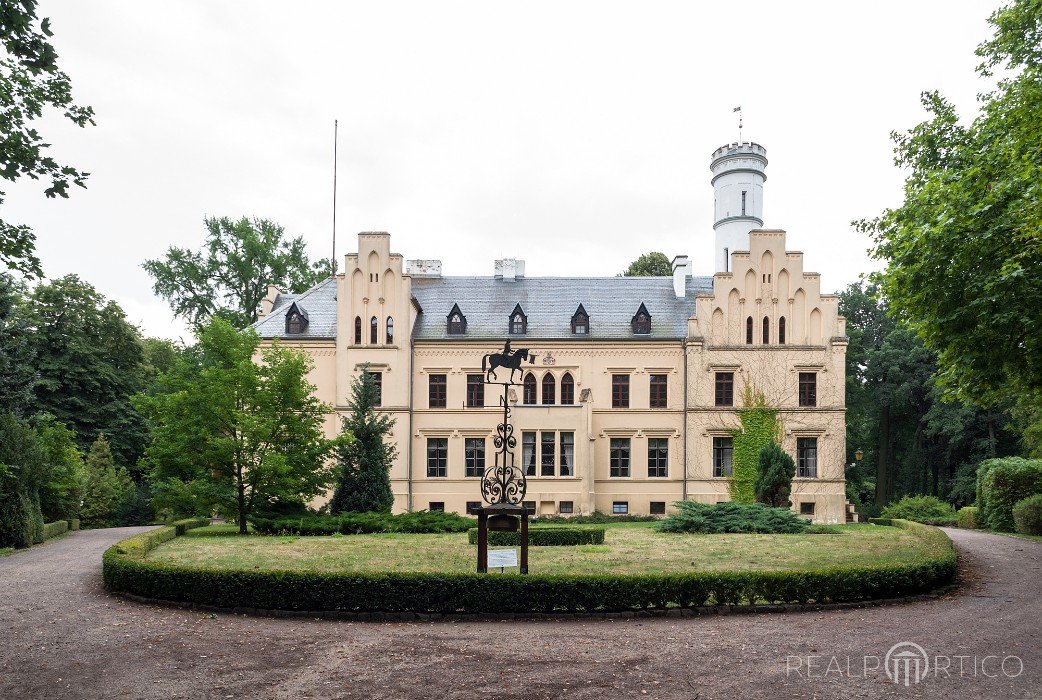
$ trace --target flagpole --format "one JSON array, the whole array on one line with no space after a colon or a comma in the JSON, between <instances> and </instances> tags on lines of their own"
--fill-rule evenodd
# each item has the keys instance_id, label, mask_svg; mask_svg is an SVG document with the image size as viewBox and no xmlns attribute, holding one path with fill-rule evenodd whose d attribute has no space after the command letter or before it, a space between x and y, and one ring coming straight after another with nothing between
<instances>
[{"instance_id":1,"label":"flagpole","mask_svg":"<svg viewBox=\"0 0 1042 700\"><path fill-rule=\"evenodd\" d=\"M331 266L331 276L335 277L337 268L336 259L336 204L337 182L337 147L338 125L338 120L334 119L334 162L333 185L333 200L332 223L332 257L330 262Z\"/></svg>"}]
</instances>

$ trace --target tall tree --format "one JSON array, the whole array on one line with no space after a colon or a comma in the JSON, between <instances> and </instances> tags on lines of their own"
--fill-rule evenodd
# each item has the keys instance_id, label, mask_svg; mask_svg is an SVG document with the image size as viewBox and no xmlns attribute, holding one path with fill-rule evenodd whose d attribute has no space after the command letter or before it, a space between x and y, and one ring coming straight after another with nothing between
<instances>
[{"instance_id":1,"label":"tall tree","mask_svg":"<svg viewBox=\"0 0 1042 700\"><path fill-rule=\"evenodd\" d=\"M200 331L198 355L186 354L160 380L165 392L139 396L137 400L152 422L152 441L145 456L159 493L183 494L188 483L193 494L224 512L236 514L241 532L246 533L248 518L258 504L284 500L307 500L325 491L332 481L332 466L326 457L340 442L323 438L322 425L331 407L319 401L306 377L313 364L306 354L276 345L259 350L259 337L250 329L238 331L222 319L215 319ZM259 351L260 362L253 361Z\"/></svg>"},{"instance_id":2,"label":"tall tree","mask_svg":"<svg viewBox=\"0 0 1042 700\"><path fill-rule=\"evenodd\" d=\"M0 37L4 50L0 64L0 177L12 182L23 176L51 181L44 194L48 197L67 197L70 183L83 187L88 173L58 163L48 153L49 146L33 124L49 107L57 110L79 127L94 123L91 107L77 105L72 98L70 77L58 68L58 56L50 42L51 33L49 19L37 17L37 0L13 0L0 3ZM35 255L35 235L29 227L0 220L0 263L29 275L42 276L40 261ZM5 194L0 191L0 205Z\"/></svg>"},{"instance_id":3,"label":"tall tree","mask_svg":"<svg viewBox=\"0 0 1042 700\"><path fill-rule=\"evenodd\" d=\"M376 412L378 392L373 376L366 367L351 385L352 397L349 415L343 421L343 434L352 436L351 440L343 444L338 451L339 480L329 507L332 513L349 511L368 512L390 512L393 505L393 496L388 472L397 454L396 446L386 440L395 422L388 414Z\"/></svg>"},{"instance_id":4,"label":"tall tree","mask_svg":"<svg viewBox=\"0 0 1042 700\"><path fill-rule=\"evenodd\" d=\"M1042 388L1042 243L1042 31L1042 4L1036 0L1014 0L990 16L995 37L977 48L980 75L989 76L996 67L1005 70L995 90L980 96L980 115L967 125L962 124L954 106L937 92L923 93L922 102L932 117L906 133L893 135L896 145L896 164L909 170L903 205L859 226L874 237L874 255L888 262L881 284L897 318L917 332L937 358L940 379L949 391L985 406L995 405L1007 394L1036 395Z\"/></svg>"},{"instance_id":5,"label":"tall tree","mask_svg":"<svg viewBox=\"0 0 1042 700\"><path fill-rule=\"evenodd\" d=\"M119 464L134 465L144 448L146 428L142 417L132 404L131 397L143 389L143 357L138 330L127 321L122 310L115 302L107 300L88 283L73 275L37 285L27 302L26 313L31 329L38 376L35 386L36 410L51 414L75 431L80 448L86 451L101 432L111 437L112 449Z\"/></svg>"},{"instance_id":6,"label":"tall tree","mask_svg":"<svg viewBox=\"0 0 1042 700\"><path fill-rule=\"evenodd\" d=\"M329 260L309 261L302 236L289 239L281 226L269 220L243 217L235 221L228 218L204 218L207 236L204 246L199 252L172 246L163 258L146 261L142 266L154 278L154 292L167 300L176 315L201 328L213 317L222 318L241 329L256 321L258 309L269 284L296 293L302 292L328 276L332 269Z\"/></svg>"},{"instance_id":7,"label":"tall tree","mask_svg":"<svg viewBox=\"0 0 1042 700\"><path fill-rule=\"evenodd\" d=\"M83 526L91 528L103 528L119 525L119 513L127 500L133 497L135 486L126 469L116 466L109 443L103 435L99 435L91 446L86 459L86 470L87 474L82 507L80 514Z\"/></svg>"},{"instance_id":8,"label":"tall tree","mask_svg":"<svg viewBox=\"0 0 1042 700\"><path fill-rule=\"evenodd\" d=\"M754 491L757 502L763 503L772 507L789 508L792 504L790 499L792 484L796 471L795 464L791 456L786 453L777 443L772 441L760 451L757 473L754 485Z\"/></svg>"},{"instance_id":9,"label":"tall tree","mask_svg":"<svg viewBox=\"0 0 1042 700\"><path fill-rule=\"evenodd\" d=\"M0 407L24 417L33 414L33 391L36 380L36 357L31 328L24 314L24 287L8 274L0 272Z\"/></svg>"},{"instance_id":10,"label":"tall tree","mask_svg":"<svg viewBox=\"0 0 1042 700\"><path fill-rule=\"evenodd\" d=\"M666 255L660 252L651 252L642 255L632 262L623 274L625 276L672 276L672 265L669 259Z\"/></svg>"}]
</instances>

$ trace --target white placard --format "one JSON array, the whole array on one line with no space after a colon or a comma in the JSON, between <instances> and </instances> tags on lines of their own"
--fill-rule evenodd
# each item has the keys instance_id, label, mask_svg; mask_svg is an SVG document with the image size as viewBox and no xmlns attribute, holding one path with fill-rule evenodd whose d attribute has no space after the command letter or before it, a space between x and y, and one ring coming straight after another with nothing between
<instances>
[{"instance_id":1,"label":"white placard","mask_svg":"<svg viewBox=\"0 0 1042 700\"><path fill-rule=\"evenodd\" d=\"M490 549L488 552L488 568L495 568L514 567L518 566L518 554L516 549L511 548L509 549Z\"/></svg>"}]
</instances>

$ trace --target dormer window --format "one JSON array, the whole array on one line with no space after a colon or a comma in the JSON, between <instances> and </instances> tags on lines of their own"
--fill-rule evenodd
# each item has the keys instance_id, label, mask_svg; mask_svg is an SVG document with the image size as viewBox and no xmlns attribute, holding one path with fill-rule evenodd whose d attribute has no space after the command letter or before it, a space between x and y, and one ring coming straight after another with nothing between
<instances>
[{"instance_id":1,"label":"dormer window","mask_svg":"<svg viewBox=\"0 0 1042 700\"><path fill-rule=\"evenodd\" d=\"M525 334L527 331L527 317L519 303L511 313L509 321L509 330L510 334L517 335Z\"/></svg>"},{"instance_id":2,"label":"dormer window","mask_svg":"<svg viewBox=\"0 0 1042 700\"><path fill-rule=\"evenodd\" d=\"M447 318L447 331L449 335L462 335L466 333L466 327L467 323L466 318L462 313L457 304L454 304Z\"/></svg>"},{"instance_id":3,"label":"dormer window","mask_svg":"<svg viewBox=\"0 0 1042 700\"><path fill-rule=\"evenodd\" d=\"M290 307L286 314L285 331L286 335L298 335L304 333L308 324L308 317L307 312L293 303Z\"/></svg>"},{"instance_id":4,"label":"dormer window","mask_svg":"<svg viewBox=\"0 0 1042 700\"><path fill-rule=\"evenodd\" d=\"M643 302L639 308L631 321L632 333L640 335L647 335L651 333L651 316Z\"/></svg>"},{"instance_id":5,"label":"dormer window","mask_svg":"<svg viewBox=\"0 0 1042 700\"><path fill-rule=\"evenodd\" d=\"M589 331L589 317L582 304L580 304L574 314L571 320L571 330L574 335L588 335Z\"/></svg>"}]
</instances>

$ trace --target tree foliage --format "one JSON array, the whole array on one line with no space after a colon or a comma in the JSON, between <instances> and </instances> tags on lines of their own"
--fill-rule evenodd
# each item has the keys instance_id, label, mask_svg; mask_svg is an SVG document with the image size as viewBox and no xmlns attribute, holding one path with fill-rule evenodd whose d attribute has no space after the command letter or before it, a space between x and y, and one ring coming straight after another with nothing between
<instances>
[{"instance_id":1,"label":"tree foliage","mask_svg":"<svg viewBox=\"0 0 1042 700\"><path fill-rule=\"evenodd\" d=\"M0 273L0 406L20 416L27 416L33 413L33 391L36 381L35 363L36 359L32 330L20 306L26 290L10 274Z\"/></svg>"},{"instance_id":2,"label":"tree foliage","mask_svg":"<svg viewBox=\"0 0 1042 700\"><path fill-rule=\"evenodd\" d=\"M751 504L756 501L754 485L757 479L761 451L767 446L780 438L780 427L777 410L769 406L763 393L755 390L752 386L747 384L744 390L742 407L737 409L736 413L741 426L730 431L733 438L732 475L728 483L731 500L736 503Z\"/></svg>"},{"instance_id":3,"label":"tree foliage","mask_svg":"<svg viewBox=\"0 0 1042 700\"><path fill-rule=\"evenodd\" d=\"M83 507L80 514L82 526L96 528L110 527L120 524L120 513L126 501L134 496L135 485L126 469L116 465L108 440L103 435L99 435L92 445L86 459L86 470L87 474Z\"/></svg>"},{"instance_id":4,"label":"tree foliage","mask_svg":"<svg viewBox=\"0 0 1042 700\"><path fill-rule=\"evenodd\" d=\"M0 63L0 175L12 182L23 176L50 181L44 193L48 197L67 197L70 184L83 187L88 174L57 162L48 152L49 145L32 124L49 108L57 109L80 128L93 123L93 109L73 102L70 77L58 68L58 56L50 42L52 35L48 18L38 19L36 0L17 0L0 3L0 37L4 50ZM42 276L40 261L35 255L35 235L29 227L0 220L0 264L30 275ZM0 205L5 194L0 191Z\"/></svg>"},{"instance_id":5,"label":"tree foliage","mask_svg":"<svg viewBox=\"0 0 1042 700\"><path fill-rule=\"evenodd\" d=\"M623 274L625 276L672 276L672 266L670 261L665 254L658 252L650 252L642 255L632 262Z\"/></svg>"},{"instance_id":6,"label":"tree foliage","mask_svg":"<svg viewBox=\"0 0 1042 700\"><path fill-rule=\"evenodd\" d=\"M175 314L199 328L215 317L223 318L237 328L243 328L257 320L257 311L269 285L277 285L280 289L300 293L330 275L331 263L325 259L312 263L306 254L303 236L289 239L281 226L269 220L243 217L234 221L228 218L207 217L203 220L207 230L206 242L200 251L171 247L163 258L146 261L142 266L153 277L155 293L168 301Z\"/></svg>"},{"instance_id":7,"label":"tree foliage","mask_svg":"<svg viewBox=\"0 0 1042 700\"><path fill-rule=\"evenodd\" d=\"M998 66L1007 71L994 90L980 96L980 114L968 125L961 124L954 105L937 92L925 92L921 99L931 118L902 135L895 132L896 164L908 170L903 205L859 226L874 237L874 255L888 262L881 284L895 318L917 332L936 357L940 382L949 392L983 406L998 406L1007 395L1042 391L1042 243L1042 53L1038 42L1042 29L1042 4L1035 0L1015 0L990 16L995 36L976 50L983 62L977 71L986 76Z\"/></svg>"},{"instance_id":8,"label":"tree foliage","mask_svg":"<svg viewBox=\"0 0 1042 700\"><path fill-rule=\"evenodd\" d=\"M771 507L788 508L792 505L790 498L793 480L796 470L794 461L777 443L773 441L760 450L757 474L754 484L754 490L756 501Z\"/></svg>"},{"instance_id":9,"label":"tree foliage","mask_svg":"<svg viewBox=\"0 0 1042 700\"><path fill-rule=\"evenodd\" d=\"M323 438L322 423L331 408L313 396L314 388L306 378L313 365L308 355L276 345L259 350L259 338L253 330L238 331L222 319L215 319L200 332L198 352L185 354L159 380L165 391L136 399L152 421L152 441L146 453L159 507L185 506L186 500L199 508L214 508L237 516L241 532L246 533L247 519L259 504L282 500L307 500L323 492L332 482L332 468L325 458L340 442Z\"/></svg>"},{"instance_id":10,"label":"tree foliage","mask_svg":"<svg viewBox=\"0 0 1042 700\"><path fill-rule=\"evenodd\" d=\"M349 511L360 512L390 512L394 500L389 477L389 470L397 455L396 446L386 440L395 422L390 415L376 412L378 393L373 376L366 367L352 384L351 414L343 420L343 433L352 437L338 449L339 480L329 507L333 514Z\"/></svg>"}]
</instances>

